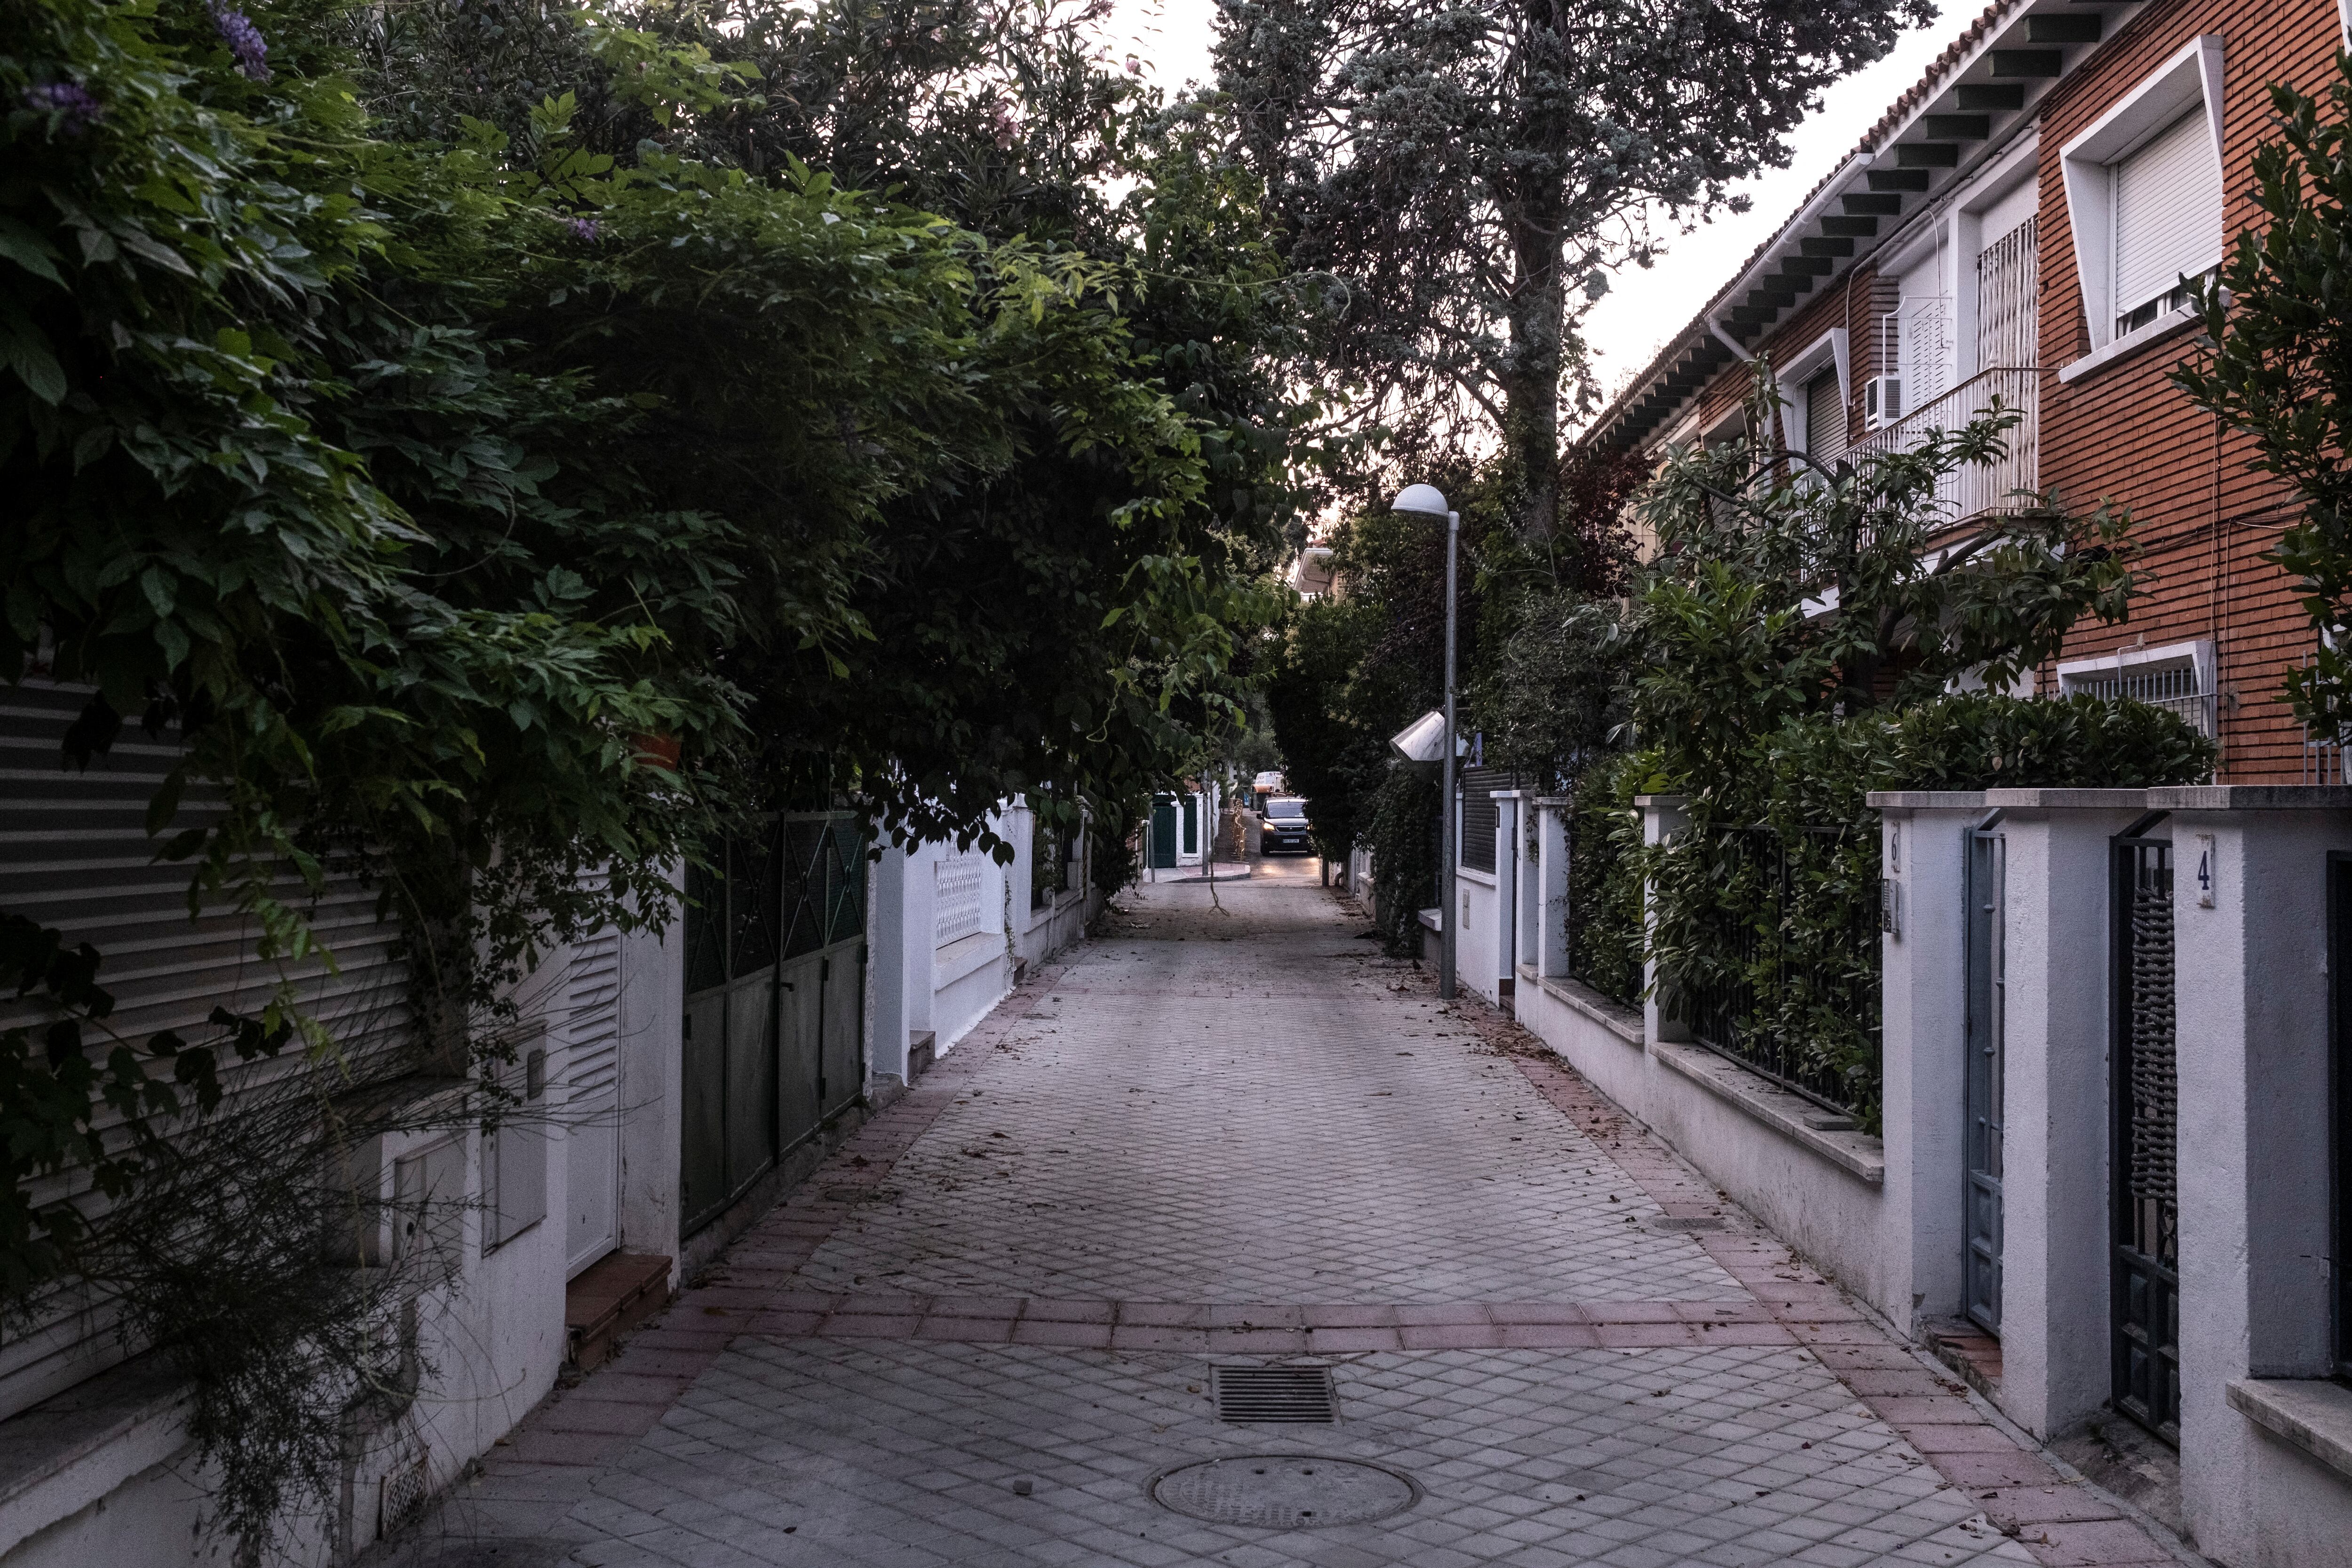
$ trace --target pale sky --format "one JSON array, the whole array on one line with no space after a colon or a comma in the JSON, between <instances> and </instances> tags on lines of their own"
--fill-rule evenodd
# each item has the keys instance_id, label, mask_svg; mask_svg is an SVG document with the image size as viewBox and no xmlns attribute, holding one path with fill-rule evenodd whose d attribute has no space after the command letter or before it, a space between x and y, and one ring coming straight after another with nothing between
<instances>
[{"instance_id":1,"label":"pale sky","mask_svg":"<svg viewBox=\"0 0 2352 1568\"><path fill-rule=\"evenodd\" d=\"M1927 28L1906 33L1886 58L1829 89L1820 110L1790 137L1794 156L1790 168L1767 172L1739 187L1754 203L1747 215L1721 215L1692 234L1671 239L1666 251L1649 270L1628 268L1613 279L1612 291L1587 318L1587 330L1603 391L1612 395L1651 359L1855 145L1892 102L1914 83L1974 12L1965 5L1946 7L1945 16ZM1146 64L1148 79L1171 89L1209 76L1215 13L1212 0L1119 0L1109 26L1117 50L1132 49Z\"/></svg>"}]
</instances>

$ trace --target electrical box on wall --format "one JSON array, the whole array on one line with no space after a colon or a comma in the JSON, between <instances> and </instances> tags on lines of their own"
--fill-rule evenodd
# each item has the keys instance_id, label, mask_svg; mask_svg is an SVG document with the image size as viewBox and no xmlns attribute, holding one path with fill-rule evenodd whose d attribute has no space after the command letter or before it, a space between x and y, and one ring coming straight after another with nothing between
<instances>
[{"instance_id":1,"label":"electrical box on wall","mask_svg":"<svg viewBox=\"0 0 2352 1568\"><path fill-rule=\"evenodd\" d=\"M1900 375L1888 374L1869 378L1864 386L1864 428L1877 429L1899 421L1903 415L1902 381Z\"/></svg>"}]
</instances>

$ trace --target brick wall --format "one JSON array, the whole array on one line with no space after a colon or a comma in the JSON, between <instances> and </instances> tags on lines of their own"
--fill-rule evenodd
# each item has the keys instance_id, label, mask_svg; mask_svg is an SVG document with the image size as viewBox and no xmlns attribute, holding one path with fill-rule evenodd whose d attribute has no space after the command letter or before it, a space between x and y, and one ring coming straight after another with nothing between
<instances>
[{"instance_id":1,"label":"brick wall","mask_svg":"<svg viewBox=\"0 0 2352 1568\"><path fill-rule=\"evenodd\" d=\"M2221 432L2165 378L2194 348L2185 334L2068 385L2049 378L2042 392L2040 482L2058 489L2063 504L2085 511L2105 501L2129 509L2144 591L2126 626L2083 628L2066 646L2065 658L2102 656L2125 647L2210 639L2217 647L2224 781L2295 783L2303 776L2302 733L2284 702L2283 679L2313 642L2294 586L2265 557L2294 513L2285 488L2248 469L2251 442ZM2041 344L2043 364L2057 368L2090 352L2059 159L2062 147L2198 36L2223 37L2225 234L2255 223L2251 156L2270 128L2269 84L2285 80L2309 91L2330 81L2341 26L2335 0L2182 0L2143 12L2054 90L2043 106L2040 144ZM1894 307L1895 281L1865 261L1769 333L1759 346L1784 363L1832 326L1846 326L1850 343L1849 437L1861 436L1861 385L1880 371L1877 320ZM1698 398L1704 429L1738 406L1748 385L1745 365L1722 370ZM2054 664L2043 671L2044 690L2056 690Z\"/></svg>"},{"instance_id":2,"label":"brick wall","mask_svg":"<svg viewBox=\"0 0 2352 1568\"><path fill-rule=\"evenodd\" d=\"M2067 385L2052 380L2043 390L2042 481L2078 510L2105 500L2129 507L2146 593L2127 626L2081 630L2066 649L2068 658L2105 653L2145 640L2150 646L2210 637L2217 646L2224 780L2242 783L2295 782L2302 778L2302 735L2284 705L2280 683L2312 642L2308 621L2284 574L2263 559L2288 520L2291 499L2277 483L2246 470L2251 443L2223 433L2165 378L2194 348L2184 335ZM2041 325L2043 363L2061 366L2090 351L2060 164L2060 150L2108 109L2200 34L2223 37L2225 234L2255 223L2251 155L2270 127L2267 85L2286 80L2309 90L2329 80L2341 23L2333 0L2184 0L2144 12L2055 90L2044 107L2041 145Z\"/></svg>"}]
</instances>

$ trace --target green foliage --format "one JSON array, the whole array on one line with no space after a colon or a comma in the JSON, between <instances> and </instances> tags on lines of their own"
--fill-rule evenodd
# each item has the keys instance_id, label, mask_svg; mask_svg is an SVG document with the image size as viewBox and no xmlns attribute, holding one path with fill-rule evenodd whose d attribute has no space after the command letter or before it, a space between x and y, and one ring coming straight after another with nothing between
<instances>
[{"instance_id":1,"label":"green foliage","mask_svg":"<svg viewBox=\"0 0 2352 1568\"><path fill-rule=\"evenodd\" d=\"M1265 179L1286 257L1328 300L1301 375L1344 402L1347 416L1392 432L1392 451L1419 462L1501 441L1501 512L1523 531L1549 528L1560 498L1555 470L1564 398L1589 405L1591 392L1577 324L1618 266L1649 264L1662 234L1730 203L1738 180L1789 158L1785 137L1814 106L1820 89L1890 48L1904 23L1933 16L1924 0L1485 0L1438 8L1391 0L1228 0L1220 7L1217 87L1233 106L1238 154Z\"/></svg>"},{"instance_id":2,"label":"green foliage","mask_svg":"<svg viewBox=\"0 0 2352 1568\"><path fill-rule=\"evenodd\" d=\"M1878 1089L1879 837L1864 801L1870 790L2189 782L2210 771L2214 750L2176 718L2137 707L1951 694L1963 682L2004 687L2053 654L2081 616L2121 621L2132 591L2120 515L2069 516L2048 499L1957 534L1934 500L1943 476L1993 458L2011 419L1998 414L1913 448L1822 469L1754 446L1675 454L1643 504L1664 550L1640 600L1641 660L1633 697L1636 731L1658 754L1654 789L1688 797L1689 827L1644 858L1655 893L1650 946L1664 1002L1716 1039L1875 1124ZM1768 404L1751 423L1769 429Z\"/></svg>"},{"instance_id":3,"label":"green foliage","mask_svg":"<svg viewBox=\"0 0 2352 1568\"><path fill-rule=\"evenodd\" d=\"M1793 717L1757 737L1738 786L1649 860L1657 902L1652 945L1669 1003L1678 1005L1709 996L1738 998L1734 1027L1745 1049L1767 1054L1797 1078L1874 1123L1877 1112L1880 834L1864 798L1872 791L2059 787L2147 787L2193 783L2210 775L2218 748L2175 714L2136 701L2017 699L1981 692L1937 697L1907 710Z\"/></svg>"},{"instance_id":4,"label":"green foliage","mask_svg":"<svg viewBox=\"0 0 2352 1568\"><path fill-rule=\"evenodd\" d=\"M1275 604L1260 579L1282 533L1294 410L1256 359L1285 298L1250 181L1196 168L1177 125L1153 142L1136 111L1039 132L1121 148L1139 194L1060 226L1025 222L1022 167L982 170L994 233L861 191L792 153L839 146L859 91L845 86L817 142L774 141L782 47L851 63L871 31L825 32L855 8L782 8L751 43L670 6L566 15L508 2L368 9L298 0L265 15L269 71L247 75L194 0L31 0L0 14L0 487L11 497L0 661L16 677L94 687L63 760L85 766L136 721L179 759L146 817L159 857L187 868L191 912L242 914L261 965L333 964L304 911L330 879L357 878L402 931L424 1023L382 1058L362 1057L281 992L251 1019L216 1012L208 1039L108 1038L99 955L4 910L3 973L56 1022L0 1036L10 1196L0 1205L2 1310L23 1320L76 1276L124 1304L123 1332L178 1357L196 1382L203 1458L224 1466L223 1521L252 1556L287 1505L327 1484L342 1400L376 1379L374 1331L318 1247L319 1170L381 1119L347 1097L401 1071L488 1071L499 1058L500 988L555 942L671 919L671 872L740 816L820 777L899 833L982 838L994 804L1038 789L1112 825L1242 705L1244 651ZM1067 29L1026 26L932 51L932 108L961 102L957 61L1027 68L1115 105L1134 96L1063 49ZM956 187L954 120L898 104L881 115L862 174L915 166ZM229 1062L267 1055L299 1093L263 1116ZM497 1113L489 1090L433 1112L457 1126ZM268 1237L211 1234L257 1210L287 1217ZM86 1176L110 1204L76 1209L57 1194Z\"/></svg>"},{"instance_id":5,"label":"green foliage","mask_svg":"<svg viewBox=\"0 0 2352 1568\"><path fill-rule=\"evenodd\" d=\"M1634 752L1611 757L1585 768L1575 783L1568 828L1567 940L1570 971L1576 979L1626 1006L1639 1006L1645 989L1644 858L1642 815L1634 797L1646 792L1655 765L1653 756Z\"/></svg>"},{"instance_id":6,"label":"green foliage","mask_svg":"<svg viewBox=\"0 0 2352 1568\"><path fill-rule=\"evenodd\" d=\"M2017 416L1997 412L1959 429L1933 431L1917 447L1838 464L1832 472L1748 441L1675 454L1642 505L1661 552L1641 598L1644 662L1636 685L1635 719L1645 742L1664 747L1668 772L1717 789L1755 737L1800 714L1916 705L1964 680L2005 687L2056 652L2068 630L2085 614L2111 624L2125 618L2133 587L2123 542L2128 518L2103 508L2089 518L2069 515L2051 498L1979 521L1958 539L1936 496L1943 477L1995 458ZM1751 423L1768 429L1772 384L1759 378L1761 402Z\"/></svg>"},{"instance_id":7,"label":"green foliage","mask_svg":"<svg viewBox=\"0 0 2352 1568\"><path fill-rule=\"evenodd\" d=\"M1401 766L1387 771L1365 801L1362 837L1373 854L1373 898L1377 930L1390 953L1419 953L1424 930L1419 923L1419 910L1438 904L1438 824L1441 798L1439 773L1433 768Z\"/></svg>"},{"instance_id":8,"label":"green foliage","mask_svg":"<svg viewBox=\"0 0 2352 1568\"><path fill-rule=\"evenodd\" d=\"M2352 621L2352 61L2338 53L2336 79L2316 96L2281 84L2271 87L2275 139L2258 144L2252 158L2253 199L2263 226L2241 232L2216 274L2191 285L2205 326L2204 351L2172 375L2194 401L2254 438L2254 467L2285 480L2300 500L2303 514L2284 532L2272 556L2302 587L2305 610L2318 637L2308 664L2288 671L2285 693L2297 718L2322 736L2339 736L2352 712L2352 644L2341 634Z\"/></svg>"}]
</instances>

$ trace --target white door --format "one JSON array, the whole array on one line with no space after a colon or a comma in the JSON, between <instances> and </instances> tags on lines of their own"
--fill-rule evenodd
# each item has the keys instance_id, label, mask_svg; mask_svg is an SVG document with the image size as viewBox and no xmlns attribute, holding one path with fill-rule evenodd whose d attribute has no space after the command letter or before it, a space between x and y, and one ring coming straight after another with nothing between
<instances>
[{"instance_id":1,"label":"white door","mask_svg":"<svg viewBox=\"0 0 2352 1568\"><path fill-rule=\"evenodd\" d=\"M618 1069L618 993L620 937L609 929L575 945L557 1028L564 1045L565 1081L563 1121L567 1127L567 1276L575 1276L617 1246L620 1131Z\"/></svg>"}]
</instances>

